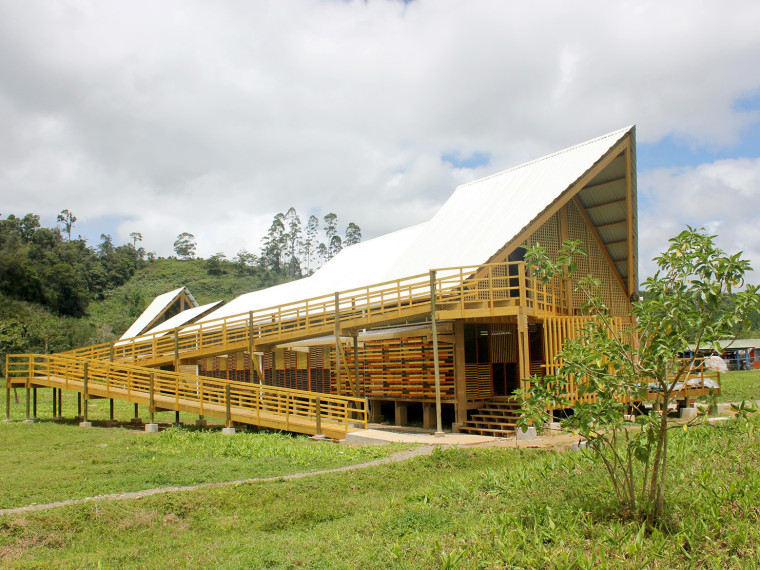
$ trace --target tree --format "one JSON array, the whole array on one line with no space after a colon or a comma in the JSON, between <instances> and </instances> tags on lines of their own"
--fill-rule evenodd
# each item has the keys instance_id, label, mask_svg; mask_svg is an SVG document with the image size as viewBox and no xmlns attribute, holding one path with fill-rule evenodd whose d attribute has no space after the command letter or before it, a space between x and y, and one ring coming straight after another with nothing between
<instances>
[{"instance_id":1,"label":"tree","mask_svg":"<svg viewBox=\"0 0 760 570\"><path fill-rule=\"evenodd\" d=\"M64 231L67 235L67 240L71 242L71 233L73 226L77 219L68 209L63 209L57 217L57 222L63 224Z\"/></svg>"},{"instance_id":2,"label":"tree","mask_svg":"<svg viewBox=\"0 0 760 570\"><path fill-rule=\"evenodd\" d=\"M257 256L254 254L249 252L245 249L240 249L233 260L237 266L237 270L239 274L251 273L257 261Z\"/></svg>"},{"instance_id":3,"label":"tree","mask_svg":"<svg viewBox=\"0 0 760 570\"><path fill-rule=\"evenodd\" d=\"M143 238L142 234L139 232L133 232L129 234L130 239L132 239L133 247L133 249L137 250L136 242L142 242Z\"/></svg>"},{"instance_id":4,"label":"tree","mask_svg":"<svg viewBox=\"0 0 760 570\"><path fill-rule=\"evenodd\" d=\"M282 262L286 240L285 223L285 215L279 212L275 216L267 234L263 239L261 256L260 261L264 267L277 273L281 273L283 264Z\"/></svg>"},{"instance_id":5,"label":"tree","mask_svg":"<svg viewBox=\"0 0 760 570\"><path fill-rule=\"evenodd\" d=\"M359 226L353 222L352 222L347 225L345 236L345 240L343 244L346 247L356 244L361 242L361 230Z\"/></svg>"},{"instance_id":6,"label":"tree","mask_svg":"<svg viewBox=\"0 0 760 570\"><path fill-rule=\"evenodd\" d=\"M319 229L319 220L314 214L310 215L307 223L306 234L302 244L302 254L307 276L311 272L311 264L312 258L318 245L317 236Z\"/></svg>"},{"instance_id":7,"label":"tree","mask_svg":"<svg viewBox=\"0 0 760 570\"><path fill-rule=\"evenodd\" d=\"M174 245L174 250L181 259L194 259L196 252L196 243L194 235L186 232L179 234L173 245Z\"/></svg>"},{"instance_id":8,"label":"tree","mask_svg":"<svg viewBox=\"0 0 760 570\"><path fill-rule=\"evenodd\" d=\"M205 263L208 274L217 276L226 273L224 269L224 263L226 260L226 255L222 252L218 252L209 258L208 258Z\"/></svg>"},{"instance_id":9,"label":"tree","mask_svg":"<svg viewBox=\"0 0 760 570\"><path fill-rule=\"evenodd\" d=\"M300 263L298 259L298 253L301 247L302 241L301 236L302 232L301 225L301 221L295 209L292 207L288 209L285 215L284 221L287 226L287 233L285 237L287 251L285 252L286 260L286 272L288 276L293 277L300 276Z\"/></svg>"},{"instance_id":10,"label":"tree","mask_svg":"<svg viewBox=\"0 0 760 570\"><path fill-rule=\"evenodd\" d=\"M678 386L685 382L696 364L695 357L679 359L691 343L698 349L712 349L720 354L720 339L736 335L745 323L745 317L759 306L758 287L744 284L744 274L752 269L739 253L730 256L715 246L714 237L689 227L671 240L667 251L655 259L658 269L644 284L644 299L634 303L632 313L637 323L635 330L617 330L598 293L599 282L590 277L578 279L578 288L585 298L584 313L593 317L575 340L568 341L557 357L558 373L534 380L517 395L523 400L520 426L540 423L548 410L573 407L573 414L563 423L567 428L577 431L605 467L613 490L622 508L631 515L642 517L651 525L661 522L664 514L669 429L668 407L678 396ZM582 253L577 242L565 242L553 261L539 245L527 251L526 259L537 277L545 282L558 278L568 278L575 270L574 256ZM648 386L656 386L652 410L631 420L627 413L629 402L640 402L648 395ZM566 395L572 380L579 395L596 394L593 402L570 401ZM733 294L733 310L727 310L726 298Z\"/></svg>"},{"instance_id":11,"label":"tree","mask_svg":"<svg viewBox=\"0 0 760 570\"><path fill-rule=\"evenodd\" d=\"M334 245L338 245L338 242L332 239L337 236L337 215L333 213L329 213L323 217L323 225L326 237L327 255L327 259L331 259L336 253L333 248Z\"/></svg>"}]
</instances>

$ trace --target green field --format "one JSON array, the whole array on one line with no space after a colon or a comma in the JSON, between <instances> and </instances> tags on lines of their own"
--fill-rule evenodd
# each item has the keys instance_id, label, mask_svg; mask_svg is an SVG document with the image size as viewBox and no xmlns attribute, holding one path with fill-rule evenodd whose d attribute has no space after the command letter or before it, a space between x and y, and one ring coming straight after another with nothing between
<instances>
[{"instance_id":1,"label":"green field","mask_svg":"<svg viewBox=\"0 0 760 570\"><path fill-rule=\"evenodd\" d=\"M605 490L602 469L585 454L533 449L450 449L402 462L354 471L315 475L307 478L158 495L138 500L100 501L36 512L0 516L0 565L9 568L210 568L656 568L756 568L760 555L760 421L732 421L674 431L670 442L669 517L665 527L648 532L640 523L623 518ZM390 452L384 448L357 449L268 434L238 434L231 436L174 430L151 436L122 429L81 429L73 425L12 423L1 425L3 468L1 496L5 506L78 497L89 494L198 481L212 473L236 479L275 472L307 471L325 466L361 461Z\"/></svg>"},{"instance_id":2,"label":"green field","mask_svg":"<svg viewBox=\"0 0 760 570\"><path fill-rule=\"evenodd\" d=\"M733 371L721 375L721 395L718 400L725 402L739 402L745 400L760 400L760 370L753 370L749 371Z\"/></svg>"}]
</instances>

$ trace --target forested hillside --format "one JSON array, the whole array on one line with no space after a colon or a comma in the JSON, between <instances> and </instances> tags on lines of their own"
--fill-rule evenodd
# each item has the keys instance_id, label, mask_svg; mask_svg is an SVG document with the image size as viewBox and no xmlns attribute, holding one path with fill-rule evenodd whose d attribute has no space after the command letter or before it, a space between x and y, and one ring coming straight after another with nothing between
<instances>
[{"instance_id":1,"label":"forested hillside","mask_svg":"<svg viewBox=\"0 0 760 570\"><path fill-rule=\"evenodd\" d=\"M160 258L138 246L143 234L135 232L130 235L131 243L116 246L110 235L101 234L99 244L91 248L83 238L72 238L72 231L77 218L66 209L58 217L59 227L41 228L39 215L30 213L22 217L11 215L0 221L0 362L4 363L5 353L42 353L55 352L118 338L157 295L186 285L200 304L231 299L241 294L307 275L345 246L360 242L361 232L357 224L349 223L343 240L337 232L337 216L331 212L324 217L322 229L316 216L310 216L305 231L294 208L290 208L286 214L277 214L266 236L262 238L260 256L241 249L231 262L220 252L206 259L196 258L196 238L186 231L180 234L174 244L177 257Z\"/></svg>"}]
</instances>

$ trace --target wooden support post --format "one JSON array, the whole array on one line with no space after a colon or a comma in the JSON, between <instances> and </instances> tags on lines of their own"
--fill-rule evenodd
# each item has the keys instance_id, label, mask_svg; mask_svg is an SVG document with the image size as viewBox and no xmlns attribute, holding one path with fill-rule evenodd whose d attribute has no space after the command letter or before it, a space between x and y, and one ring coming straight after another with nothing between
<instances>
[{"instance_id":1,"label":"wooden support post","mask_svg":"<svg viewBox=\"0 0 760 570\"><path fill-rule=\"evenodd\" d=\"M175 412L175 425L179 426L180 424L180 411L178 410L176 411Z\"/></svg>"},{"instance_id":2,"label":"wooden support post","mask_svg":"<svg viewBox=\"0 0 760 570\"><path fill-rule=\"evenodd\" d=\"M179 328L177 327L174 331L174 371L178 371L179 363Z\"/></svg>"},{"instance_id":3,"label":"wooden support post","mask_svg":"<svg viewBox=\"0 0 760 570\"><path fill-rule=\"evenodd\" d=\"M86 422L88 421L88 403L89 399L88 386L88 364L86 361L83 366L83 421Z\"/></svg>"},{"instance_id":4,"label":"wooden support post","mask_svg":"<svg viewBox=\"0 0 760 570\"><path fill-rule=\"evenodd\" d=\"M232 427L231 412L231 389L229 384L225 384L225 427L229 428Z\"/></svg>"},{"instance_id":5,"label":"wooden support post","mask_svg":"<svg viewBox=\"0 0 760 570\"><path fill-rule=\"evenodd\" d=\"M114 361L115 343L116 342L112 342L110 346L109 353L109 361L112 362Z\"/></svg>"},{"instance_id":6,"label":"wooden support post","mask_svg":"<svg viewBox=\"0 0 760 570\"><path fill-rule=\"evenodd\" d=\"M354 397L360 397L359 376L359 368L358 345L358 334L355 333L353 337L353 347L354 369Z\"/></svg>"},{"instance_id":7,"label":"wooden support post","mask_svg":"<svg viewBox=\"0 0 760 570\"><path fill-rule=\"evenodd\" d=\"M37 388L36 386L32 388L32 419L37 419Z\"/></svg>"},{"instance_id":8,"label":"wooden support post","mask_svg":"<svg viewBox=\"0 0 760 570\"><path fill-rule=\"evenodd\" d=\"M527 320L527 314L521 306L518 311L517 320L518 342L518 354L520 379L523 380L530 378L530 363Z\"/></svg>"},{"instance_id":9,"label":"wooden support post","mask_svg":"<svg viewBox=\"0 0 760 570\"><path fill-rule=\"evenodd\" d=\"M109 421L113 422L114 420L114 399L112 398L110 399L109 400Z\"/></svg>"},{"instance_id":10,"label":"wooden support post","mask_svg":"<svg viewBox=\"0 0 760 570\"><path fill-rule=\"evenodd\" d=\"M335 339L336 361L336 388L338 396L342 394L341 367L341 361L340 357L341 353L340 337L341 331L340 322L339 299L339 293L335 291L334 302L334 329Z\"/></svg>"},{"instance_id":11,"label":"wooden support post","mask_svg":"<svg viewBox=\"0 0 760 570\"><path fill-rule=\"evenodd\" d=\"M52 417L55 418L57 417L57 388L52 388Z\"/></svg>"},{"instance_id":12,"label":"wooden support post","mask_svg":"<svg viewBox=\"0 0 760 570\"><path fill-rule=\"evenodd\" d=\"M154 373L150 373L149 378L149 415L151 424L155 423L154 420L155 411L154 388Z\"/></svg>"},{"instance_id":13,"label":"wooden support post","mask_svg":"<svg viewBox=\"0 0 760 570\"><path fill-rule=\"evenodd\" d=\"M441 407L440 373L439 364L439 356L436 317L436 273L433 269L430 273L431 318L434 364L436 420L436 430L435 435L440 437L444 435L442 430Z\"/></svg>"},{"instance_id":14,"label":"wooden support post","mask_svg":"<svg viewBox=\"0 0 760 570\"><path fill-rule=\"evenodd\" d=\"M58 387L58 409L59 417L63 417L62 400L62 389Z\"/></svg>"},{"instance_id":15,"label":"wooden support post","mask_svg":"<svg viewBox=\"0 0 760 570\"><path fill-rule=\"evenodd\" d=\"M466 381L465 347L464 324L462 321L456 321L454 325L455 342L454 365L455 383L456 415L455 422L460 426L467 422L467 404Z\"/></svg>"},{"instance_id":16,"label":"wooden support post","mask_svg":"<svg viewBox=\"0 0 760 570\"><path fill-rule=\"evenodd\" d=\"M77 421L81 421L82 417L82 396L81 392L77 392L77 415L76 419Z\"/></svg>"},{"instance_id":17,"label":"wooden support post","mask_svg":"<svg viewBox=\"0 0 760 570\"><path fill-rule=\"evenodd\" d=\"M9 375L6 379L6 421L10 423L10 408L11 394L10 379ZM9 373L6 368L6 374L10 374Z\"/></svg>"},{"instance_id":18,"label":"wooden support post","mask_svg":"<svg viewBox=\"0 0 760 570\"><path fill-rule=\"evenodd\" d=\"M322 435L321 426L321 400L320 396L316 396L315 401L315 412L316 434L314 435L320 436Z\"/></svg>"},{"instance_id":19,"label":"wooden support post","mask_svg":"<svg viewBox=\"0 0 760 570\"><path fill-rule=\"evenodd\" d=\"M30 386L29 379L28 377L25 384L26 394L26 416L25 416L27 421L30 421Z\"/></svg>"}]
</instances>

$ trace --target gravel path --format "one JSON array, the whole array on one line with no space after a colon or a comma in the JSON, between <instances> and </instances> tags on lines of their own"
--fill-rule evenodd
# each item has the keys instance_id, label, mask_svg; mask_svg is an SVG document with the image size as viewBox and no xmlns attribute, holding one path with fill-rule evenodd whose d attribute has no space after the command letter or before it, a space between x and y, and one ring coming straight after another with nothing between
<instances>
[{"instance_id":1,"label":"gravel path","mask_svg":"<svg viewBox=\"0 0 760 570\"><path fill-rule=\"evenodd\" d=\"M387 457L363 463L344 466L336 468L278 476L244 479L240 480L200 484L184 486L165 487L129 492L109 494L42 504L34 504L27 506L0 510L0 516L5 515L47 510L59 507L97 501L109 501L137 499L159 494L207 489L234 485L285 480L294 480L319 475L368 468L390 463L401 462L419 456L429 455L436 446L420 446L412 449L395 453Z\"/></svg>"}]
</instances>

